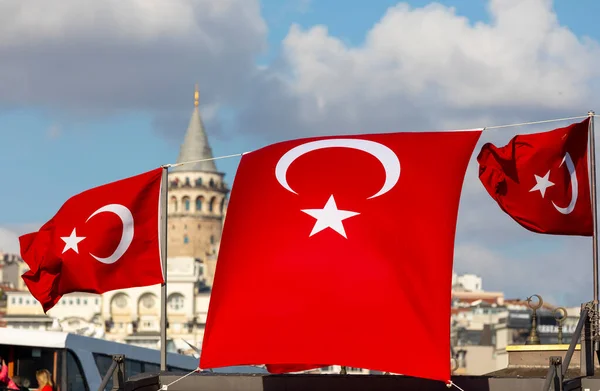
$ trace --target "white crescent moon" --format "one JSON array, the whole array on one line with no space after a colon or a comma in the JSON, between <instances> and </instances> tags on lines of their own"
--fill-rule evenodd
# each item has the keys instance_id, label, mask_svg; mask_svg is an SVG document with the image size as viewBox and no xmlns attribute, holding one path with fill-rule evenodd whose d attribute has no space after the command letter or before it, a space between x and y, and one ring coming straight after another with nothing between
<instances>
[{"instance_id":1,"label":"white crescent moon","mask_svg":"<svg viewBox=\"0 0 600 391\"><path fill-rule=\"evenodd\" d=\"M375 194L367 198L369 199L377 197L384 194L394 187L399 180L401 168L399 160L397 156L391 149L384 145L376 142L360 139L325 139L302 144L291 149L282 156L276 165L275 174L278 181L284 188L293 193L297 194L288 184L286 176L289 166L299 157L309 152L321 149L336 147L349 148L363 151L369 153L380 161L385 170L386 176L385 181L381 189Z\"/></svg>"},{"instance_id":2,"label":"white crescent moon","mask_svg":"<svg viewBox=\"0 0 600 391\"><path fill-rule=\"evenodd\" d=\"M561 167L565 162L570 175L570 179L572 194L570 202L568 206L564 208L557 206L552 200L552 203L556 210L561 213L567 215L571 213L574 209L578 198L578 181L576 173L576 169L569 153L567 152L561 163L559 167Z\"/></svg>"},{"instance_id":3,"label":"white crescent moon","mask_svg":"<svg viewBox=\"0 0 600 391\"><path fill-rule=\"evenodd\" d=\"M126 252L132 242L134 235L134 221L133 216L129 209L122 205L118 204L109 204L97 210L87 218L86 222L99 213L108 212L115 214L120 218L123 226L123 232L119 243L113 254L105 258L98 257L90 253L90 255L98 261L105 264L112 264L118 261Z\"/></svg>"}]
</instances>

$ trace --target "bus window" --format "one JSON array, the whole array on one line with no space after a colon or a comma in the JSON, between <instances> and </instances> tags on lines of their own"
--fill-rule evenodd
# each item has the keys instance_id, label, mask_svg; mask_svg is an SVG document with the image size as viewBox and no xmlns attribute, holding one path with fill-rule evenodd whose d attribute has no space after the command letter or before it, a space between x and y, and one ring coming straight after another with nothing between
<instances>
[{"instance_id":1,"label":"bus window","mask_svg":"<svg viewBox=\"0 0 600 391\"><path fill-rule=\"evenodd\" d=\"M144 362L144 372L160 372L160 366L161 365L152 363Z\"/></svg>"},{"instance_id":2,"label":"bus window","mask_svg":"<svg viewBox=\"0 0 600 391\"><path fill-rule=\"evenodd\" d=\"M51 373L53 382L57 391L66 391L60 390L61 378L60 380L61 357L62 349L54 349L34 347L0 345L0 354L7 364L10 377L19 376L23 385L28 388L33 389L38 388L37 380L35 376L36 371L42 369L46 369Z\"/></svg>"},{"instance_id":3,"label":"bus window","mask_svg":"<svg viewBox=\"0 0 600 391\"><path fill-rule=\"evenodd\" d=\"M105 377L113 361L112 356L101 354L95 353L93 354L95 361L96 365L99 371L100 377L103 378ZM112 381L109 381L105 387L103 391L110 391L112 388Z\"/></svg>"},{"instance_id":4,"label":"bus window","mask_svg":"<svg viewBox=\"0 0 600 391\"><path fill-rule=\"evenodd\" d=\"M142 361L132 360L126 358L125 361L125 373L127 378L138 374L143 372L142 369Z\"/></svg>"},{"instance_id":5,"label":"bus window","mask_svg":"<svg viewBox=\"0 0 600 391\"><path fill-rule=\"evenodd\" d=\"M67 352L67 391L89 391L89 388L87 382L83 373L81 365L77 357L69 350Z\"/></svg>"},{"instance_id":6,"label":"bus window","mask_svg":"<svg viewBox=\"0 0 600 391\"><path fill-rule=\"evenodd\" d=\"M183 372L187 373L191 371L188 369L175 367L171 366L167 366L168 371L173 372Z\"/></svg>"}]
</instances>

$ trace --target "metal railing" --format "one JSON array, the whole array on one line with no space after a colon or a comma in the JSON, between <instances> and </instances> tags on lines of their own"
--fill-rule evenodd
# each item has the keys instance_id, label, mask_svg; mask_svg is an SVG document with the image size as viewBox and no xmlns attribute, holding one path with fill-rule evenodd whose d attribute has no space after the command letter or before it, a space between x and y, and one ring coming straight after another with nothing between
<instances>
[{"instance_id":1,"label":"metal railing","mask_svg":"<svg viewBox=\"0 0 600 391\"><path fill-rule=\"evenodd\" d=\"M111 391L123 391L125 383L126 378L125 369L125 355L112 355L112 362L99 387L97 391L103 391L112 376L113 382L113 386Z\"/></svg>"},{"instance_id":2,"label":"metal railing","mask_svg":"<svg viewBox=\"0 0 600 391\"><path fill-rule=\"evenodd\" d=\"M559 356L553 356L549 358L549 366L547 374L542 390L545 391L563 391L565 384L565 377L577 344L581 337L581 351L580 374L583 376L589 376L594 374L594 348L592 334L592 321L594 308L593 301L582 305L580 317L564 359Z\"/></svg>"}]
</instances>

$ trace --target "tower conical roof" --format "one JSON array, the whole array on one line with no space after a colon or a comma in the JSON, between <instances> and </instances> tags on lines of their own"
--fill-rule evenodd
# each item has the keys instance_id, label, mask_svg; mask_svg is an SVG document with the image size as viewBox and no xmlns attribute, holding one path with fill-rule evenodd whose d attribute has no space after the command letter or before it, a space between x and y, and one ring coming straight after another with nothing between
<instances>
[{"instance_id":1,"label":"tower conical roof","mask_svg":"<svg viewBox=\"0 0 600 391\"><path fill-rule=\"evenodd\" d=\"M212 159L213 155L208 140L198 106L199 100L199 95L197 86L196 86L194 107L183 143L180 148L179 156L176 163L206 159ZM199 162L173 167L171 171L193 171L218 172L214 160Z\"/></svg>"}]
</instances>

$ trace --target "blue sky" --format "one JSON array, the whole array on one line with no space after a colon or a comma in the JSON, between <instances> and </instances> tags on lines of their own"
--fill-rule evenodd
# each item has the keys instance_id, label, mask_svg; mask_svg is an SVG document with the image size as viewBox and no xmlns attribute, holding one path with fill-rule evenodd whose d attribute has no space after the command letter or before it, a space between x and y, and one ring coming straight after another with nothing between
<instances>
[{"instance_id":1,"label":"blue sky","mask_svg":"<svg viewBox=\"0 0 600 391\"><path fill-rule=\"evenodd\" d=\"M396 99L403 104L425 98L426 91L413 96L401 96L396 93L373 100L374 109L357 114L356 121L343 118L339 107L355 107L351 94L361 95L361 90L329 96L330 101L338 99L328 115L315 111L307 118L300 118L300 109L278 117L276 103L283 102L291 107L302 108L308 97L327 95L328 91L317 91L310 78L298 78L292 89L279 81L282 75L307 75L301 57L309 43L320 41L315 26L326 26L328 36L341 44L346 52L367 57L365 37L398 2L390 0L312 0L262 0L259 8L253 8L254 1L244 0L238 10L231 10L231 24L223 27L221 22L200 26L214 43L204 46L196 34L190 46L178 30L172 36L185 43L169 52L163 47L169 36L137 41L131 37L131 48L140 48L139 54L111 51L103 37L112 34L107 27L93 25L87 35L68 35L53 42L46 37L22 41L0 41L0 71L14 75L0 80L8 85L0 99L0 163L5 168L4 191L0 192L0 225L19 232L49 219L67 198L82 190L176 161L180 143L193 106L193 85L200 82L203 113L208 113L212 104L219 107L215 115L204 115L215 156L244 152L276 140L301 137L312 133L302 130L310 127L329 134L348 132L388 130L385 107ZM563 103L559 100L548 103L542 97L510 103L510 94L520 98L525 93L514 89L481 107L476 104L461 106L436 96L434 102L447 105L437 113L443 120L419 116L420 105L406 114L406 123L414 130L427 127L482 126L515 121L544 119L565 113L578 115L600 102L594 94L577 96L578 83L597 83L598 79L585 73L594 68L595 49L585 46L588 38L600 42L596 19L600 12L600 2L593 0L567 1L526 0L541 11L528 16L534 31L544 12L555 13L563 29L572 32L578 40L577 53L589 55L580 79L566 80L563 90L574 88ZM541 245L529 245L538 239L503 220L501 227L512 241L510 249L490 238L483 246L497 256L514 259L539 249ZM477 23L492 23L488 1L448 0L437 3L455 8L458 15L468 19L471 34L475 37ZM86 61L71 52L83 48L105 54L95 60L101 66L80 78L80 68L67 61ZM235 158L216 162L231 185L239 161ZM572 56L567 44L553 66L566 68L584 59ZM108 76L113 59L118 80L134 79L147 90L135 91ZM505 83L502 77L518 72L521 63L515 59L514 71L504 64L499 50L498 62L504 67L495 79L500 84ZM41 32L72 31L82 27L63 17L64 31L50 25L40 27ZM144 79L134 74L155 62L164 67ZM477 198L497 219L504 219L479 192ZM559 250L570 251L571 242L552 242ZM432 2L424 0L406 2L414 8L424 7ZM11 62L7 53L23 55L23 63ZM408 29L389 39L405 39L412 33ZM493 136L500 142L507 141L514 132ZM129 59L116 61L115 57L137 56L141 66ZM414 86L409 77L404 83L406 91ZM575 292L564 300L579 300L579 293ZM427 36L415 34L413 41L426 40ZM79 80L85 80L85 89L77 90ZM371 101L364 99L359 105L367 108ZM493 282L494 289L504 288L501 282ZM65 58L64 62L55 67L56 58ZM323 54L315 48L313 60ZM94 78L106 80L94 87ZM299 34L292 31L292 25L300 26ZM123 29L126 38L135 35ZM543 8L545 3L552 3L552 9ZM336 56L326 58L334 65ZM530 36L524 27L523 38Z\"/></svg>"}]
</instances>

